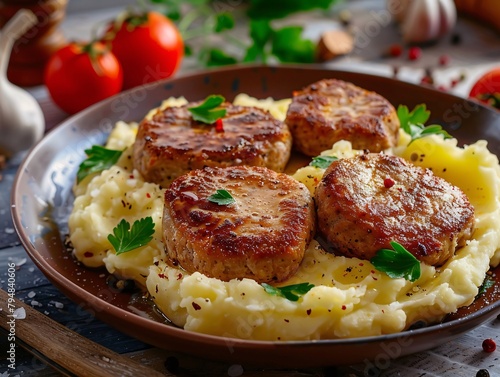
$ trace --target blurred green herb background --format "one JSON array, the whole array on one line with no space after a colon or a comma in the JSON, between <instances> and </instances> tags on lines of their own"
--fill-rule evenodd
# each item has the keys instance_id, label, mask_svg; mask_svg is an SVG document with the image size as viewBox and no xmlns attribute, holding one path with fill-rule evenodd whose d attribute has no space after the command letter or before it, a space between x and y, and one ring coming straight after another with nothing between
<instances>
[{"instance_id":1,"label":"blurred green herb background","mask_svg":"<svg viewBox=\"0 0 500 377\"><path fill-rule=\"evenodd\" d=\"M250 62L256 62L267 63L273 60L286 63L314 63L316 54L316 43L303 37L303 27L299 25L290 25L279 27L273 25L273 20L281 20L296 13L317 10L327 10L342 0L149 0L153 5L176 23L183 37L185 44L186 56L196 56L203 65L210 66L218 66ZM248 31L245 41L235 36L233 31L237 22L243 24Z\"/></svg>"}]
</instances>

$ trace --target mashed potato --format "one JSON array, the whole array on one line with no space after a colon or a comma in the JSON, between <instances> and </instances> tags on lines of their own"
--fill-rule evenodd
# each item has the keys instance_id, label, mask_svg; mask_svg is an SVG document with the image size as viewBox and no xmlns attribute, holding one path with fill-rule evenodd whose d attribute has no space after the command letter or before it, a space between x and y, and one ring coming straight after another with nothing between
<instances>
[{"instance_id":1,"label":"mashed potato","mask_svg":"<svg viewBox=\"0 0 500 377\"><path fill-rule=\"evenodd\" d=\"M409 137L402 133L399 145L390 152L403 157L417 165L432 169L435 173L461 188L468 196L476 212L476 228L473 238L440 268L422 264L422 275L417 281L411 282L404 279L393 279L375 269L369 261L332 255L324 251L314 240L307 250L299 271L281 286L308 282L315 286L296 302L267 293L261 285L249 279L225 282L197 273L190 274L165 264L161 236L162 192L156 185L145 182L131 167L128 148L116 166L93 177L88 177L75 188L77 196L70 220L70 229L76 257L89 266L105 265L109 272L135 279L144 285L144 276L148 275L145 284L155 303L173 323L187 330L242 339L285 340L340 338L378 335L402 331L417 321L435 322L441 320L444 315L472 302L490 266L500 264L500 170L497 157L488 152L486 142L482 141L460 149L455 139L445 140L436 135L417 140L409 145ZM154 241L141 248L116 257L106 237L121 219L125 218L130 222L145 216L152 216L156 224ZM293 177L305 183L312 192L324 173L324 169L308 166L297 171ZM120 124L110 137L109 144L124 147L133 143L134 126ZM322 153L346 159L360 152L352 149L349 142L342 141L335 144L332 149ZM247 105L257 105L264 102L273 109L271 100L258 101L241 95L238 100ZM287 103L281 102L274 115L284 120ZM133 205L130 209L122 204L122 200Z\"/></svg>"},{"instance_id":2,"label":"mashed potato","mask_svg":"<svg viewBox=\"0 0 500 377\"><path fill-rule=\"evenodd\" d=\"M145 182L137 171L133 169L131 156L132 150L131 146L134 141L138 125L119 122L110 135L106 147L110 149L124 150L118 162L112 168L85 178L74 188L75 196L74 206L69 218L70 239L74 247L74 256L88 267L97 267L106 266L108 271L126 279L132 279L144 286L149 267L155 257L161 257L165 255L162 238L163 191L155 184ZM148 244L132 251L116 256L114 250L107 238L109 234L113 234L113 228L124 218L131 224L136 220L150 215L155 223L155 232L153 240Z\"/></svg>"}]
</instances>

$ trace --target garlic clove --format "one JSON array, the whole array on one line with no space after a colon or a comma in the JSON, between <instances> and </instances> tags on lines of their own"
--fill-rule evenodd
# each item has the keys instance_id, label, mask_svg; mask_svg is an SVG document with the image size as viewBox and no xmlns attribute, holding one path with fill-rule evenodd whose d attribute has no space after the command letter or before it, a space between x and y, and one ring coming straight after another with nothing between
<instances>
[{"instance_id":1,"label":"garlic clove","mask_svg":"<svg viewBox=\"0 0 500 377\"><path fill-rule=\"evenodd\" d=\"M403 20L402 27L402 33L404 41L408 43L421 43L436 39L439 33L440 25L439 5L437 0L414 0L410 5Z\"/></svg>"},{"instance_id":2,"label":"garlic clove","mask_svg":"<svg viewBox=\"0 0 500 377\"><path fill-rule=\"evenodd\" d=\"M453 0L442 0L438 1L440 18L439 22L440 28L438 36L442 36L446 34L453 29L456 23L457 17L457 12L455 4Z\"/></svg>"}]
</instances>

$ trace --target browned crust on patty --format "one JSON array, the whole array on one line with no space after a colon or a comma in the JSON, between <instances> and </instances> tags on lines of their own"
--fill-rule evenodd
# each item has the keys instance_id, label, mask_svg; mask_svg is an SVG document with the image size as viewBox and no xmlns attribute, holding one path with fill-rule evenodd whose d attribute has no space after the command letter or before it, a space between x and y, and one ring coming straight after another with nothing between
<instances>
[{"instance_id":1,"label":"browned crust on patty","mask_svg":"<svg viewBox=\"0 0 500 377\"><path fill-rule=\"evenodd\" d=\"M396 241L401 244L418 259L430 265L441 265L454 254L456 248L463 246L472 235L474 224L474 210L466 196L459 188L434 175L430 170L415 166L400 157L372 153L333 162L327 170L315 193L319 232L336 250L345 255L370 260L381 248L391 248L390 241Z\"/></svg>"},{"instance_id":2,"label":"browned crust on patty","mask_svg":"<svg viewBox=\"0 0 500 377\"><path fill-rule=\"evenodd\" d=\"M215 126L193 120L188 108L200 103L192 103L179 107L170 107L156 112L150 120L146 119L140 123L134 147L134 166L148 181L157 183L166 188L175 178L189 171L207 166L220 167L239 165L264 166L277 171L283 171L290 157L292 140L288 127L282 122L274 118L269 112L253 107L236 106L225 102L220 106L227 110L226 116L222 118L223 132L218 131Z\"/></svg>"},{"instance_id":3,"label":"browned crust on patty","mask_svg":"<svg viewBox=\"0 0 500 377\"><path fill-rule=\"evenodd\" d=\"M310 156L317 156L323 151L331 148L334 143L341 140L347 140L351 142L354 149L362 150L366 149L372 152L378 152L396 145L400 124L394 107L383 97L375 92L369 91L344 81L335 79L324 79L294 93L292 102L287 113L286 122L293 136L294 146L298 151Z\"/></svg>"},{"instance_id":4,"label":"browned crust on patty","mask_svg":"<svg viewBox=\"0 0 500 377\"><path fill-rule=\"evenodd\" d=\"M227 281L233 279L251 278L259 282L277 282L285 280L297 270L303 258L305 250L313 235L315 227L314 205L311 195L304 185L287 175L261 167L236 166L225 168L209 168L193 171L175 180L165 194L165 202L163 222L163 233L168 255L173 263L177 263L191 273L198 271L208 276ZM236 202L229 205L219 205L207 199L219 189L228 190Z\"/></svg>"}]
</instances>

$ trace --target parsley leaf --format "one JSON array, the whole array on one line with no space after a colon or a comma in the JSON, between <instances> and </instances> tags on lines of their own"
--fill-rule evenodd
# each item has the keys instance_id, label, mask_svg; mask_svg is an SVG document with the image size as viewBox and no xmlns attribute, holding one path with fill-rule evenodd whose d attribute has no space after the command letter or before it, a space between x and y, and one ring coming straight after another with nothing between
<instances>
[{"instance_id":1,"label":"parsley leaf","mask_svg":"<svg viewBox=\"0 0 500 377\"><path fill-rule=\"evenodd\" d=\"M135 221L130 229L130 223L123 219L121 221L113 230L113 234L108 234L108 239L115 250L117 255L130 251L145 245L153 239L154 229L154 223L151 216L149 216Z\"/></svg>"},{"instance_id":2,"label":"parsley leaf","mask_svg":"<svg viewBox=\"0 0 500 377\"><path fill-rule=\"evenodd\" d=\"M404 278L412 282L418 279L421 274L421 269L420 262L409 252L401 245L397 242L391 241L390 243L393 249L382 249L377 252L377 254L369 261L374 265L376 269L387 274L390 278Z\"/></svg>"},{"instance_id":3,"label":"parsley leaf","mask_svg":"<svg viewBox=\"0 0 500 377\"><path fill-rule=\"evenodd\" d=\"M219 33L225 30L229 30L233 28L235 26L235 22L234 18L231 13L227 12L221 12L216 15L216 23L214 29L215 33Z\"/></svg>"},{"instance_id":4,"label":"parsley leaf","mask_svg":"<svg viewBox=\"0 0 500 377\"><path fill-rule=\"evenodd\" d=\"M218 119L223 118L226 114L226 109L220 108L219 107L225 100L224 96L216 95L209 95L200 105L188 108L192 115L195 120L208 124L212 124Z\"/></svg>"},{"instance_id":5,"label":"parsley leaf","mask_svg":"<svg viewBox=\"0 0 500 377\"><path fill-rule=\"evenodd\" d=\"M265 48L267 44L271 39L273 34L273 30L268 20L250 20L249 25L249 35L253 42L247 49L244 57L242 62L250 62L261 61L265 63L267 59L268 54Z\"/></svg>"},{"instance_id":6,"label":"parsley leaf","mask_svg":"<svg viewBox=\"0 0 500 377\"><path fill-rule=\"evenodd\" d=\"M312 161L309 164L309 166L312 166L317 168L324 169L328 168L332 162L333 162L339 159L338 158L334 156L315 156L317 157L313 157Z\"/></svg>"},{"instance_id":7,"label":"parsley leaf","mask_svg":"<svg viewBox=\"0 0 500 377\"><path fill-rule=\"evenodd\" d=\"M315 46L313 42L302 38L303 27L299 26L289 26L276 30L272 28L269 19L255 19L250 21L250 36L253 42L247 49L243 61L246 62L261 61L265 63L270 53L283 62L313 63L315 57ZM267 46L271 44L270 52Z\"/></svg>"},{"instance_id":8,"label":"parsley leaf","mask_svg":"<svg viewBox=\"0 0 500 377\"><path fill-rule=\"evenodd\" d=\"M318 8L326 10L330 8L332 4L336 2L336 0L318 0L314 1L306 0L275 0L271 1L267 0L250 0L249 5L248 14L250 18L282 18L296 12L307 11Z\"/></svg>"},{"instance_id":9,"label":"parsley leaf","mask_svg":"<svg viewBox=\"0 0 500 377\"><path fill-rule=\"evenodd\" d=\"M485 277L485 278L482 284L479 288L478 293L476 297L476 299L482 295L486 293L487 290L495 285L495 281L490 275L486 274Z\"/></svg>"},{"instance_id":10,"label":"parsley leaf","mask_svg":"<svg viewBox=\"0 0 500 377\"><path fill-rule=\"evenodd\" d=\"M400 121L400 126L405 132L411 136L411 140L410 143L422 137L434 134L442 135L446 139L452 137L447 131L443 130L441 125L434 124L428 126L424 126L425 122L427 122L430 116L430 111L427 110L425 104L418 105L410 112L407 106L403 105L400 105L397 110L397 114Z\"/></svg>"},{"instance_id":11,"label":"parsley leaf","mask_svg":"<svg viewBox=\"0 0 500 377\"><path fill-rule=\"evenodd\" d=\"M269 20L261 19L254 20L250 20L249 28L249 34L254 44L262 48L265 46L272 36L273 30L270 24Z\"/></svg>"},{"instance_id":12,"label":"parsley leaf","mask_svg":"<svg viewBox=\"0 0 500 377\"><path fill-rule=\"evenodd\" d=\"M109 168L117 162L121 155L123 151L108 149L98 145L94 145L91 149L86 149L85 152L87 154L88 158L82 162L79 166L77 174L77 183L81 182L85 177L93 173L99 172Z\"/></svg>"},{"instance_id":13,"label":"parsley leaf","mask_svg":"<svg viewBox=\"0 0 500 377\"><path fill-rule=\"evenodd\" d=\"M231 56L222 50L217 48L213 48L211 49L210 49L205 52L207 56L206 63L207 66L219 66L235 64L237 63L237 59Z\"/></svg>"},{"instance_id":14,"label":"parsley leaf","mask_svg":"<svg viewBox=\"0 0 500 377\"><path fill-rule=\"evenodd\" d=\"M222 189L218 189L215 194L212 194L212 195L208 197L208 201L215 203L219 205L229 205L233 203L235 203L235 199L232 196L228 191Z\"/></svg>"},{"instance_id":15,"label":"parsley leaf","mask_svg":"<svg viewBox=\"0 0 500 377\"><path fill-rule=\"evenodd\" d=\"M272 54L276 56L281 62L312 63L315 59L315 54L316 48L314 44L311 40L303 39L302 36L303 27L299 26L289 26L278 30L274 33L272 41Z\"/></svg>"},{"instance_id":16,"label":"parsley leaf","mask_svg":"<svg viewBox=\"0 0 500 377\"><path fill-rule=\"evenodd\" d=\"M418 105L410 112L407 106L404 105L400 105L397 110L397 114L401 124L401 128L410 135L411 133L410 124L425 124L428 120L430 116L430 111L427 110L425 104L420 104L422 105Z\"/></svg>"},{"instance_id":17,"label":"parsley leaf","mask_svg":"<svg viewBox=\"0 0 500 377\"><path fill-rule=\"evenodd\" d=\"M297 301L303 295L310 291L314 286L313 284L307 282L303 283L286 286L280 287L274 287L266 283L261 283L261 285L265 290L269 294L274 295L285 298L291 301Z\"/></svg>"}]
</instances>

